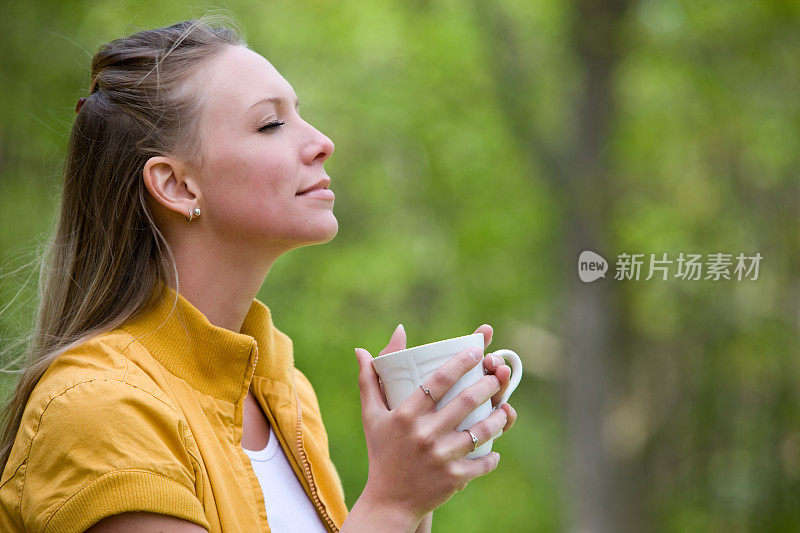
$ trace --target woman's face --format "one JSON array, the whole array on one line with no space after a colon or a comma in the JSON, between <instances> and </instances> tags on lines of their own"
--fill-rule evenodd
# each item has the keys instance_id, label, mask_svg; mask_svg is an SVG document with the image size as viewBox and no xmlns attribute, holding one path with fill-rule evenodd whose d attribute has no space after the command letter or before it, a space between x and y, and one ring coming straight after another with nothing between
<instances>
[{"instance_id":1,"label":"woman's face","mask_svg":"<svg viewBox=\"0 0 800 533\"><path fill-rule=\"evenodd\" d=\"M207 227L223 241L285 249L332 240L338 230L338 223L332 211L334 202L332 191L317 190L306 194L298 194L311 187L326 188L330 181L322 165L335 150L331 140L300 117L295 93L291 86L264 57L244 47L230 46L213 60L201 81L202 109L199 123L202 157L202 164L197 171L202 193L200 204Z\"/></svg>"}]
</instances>

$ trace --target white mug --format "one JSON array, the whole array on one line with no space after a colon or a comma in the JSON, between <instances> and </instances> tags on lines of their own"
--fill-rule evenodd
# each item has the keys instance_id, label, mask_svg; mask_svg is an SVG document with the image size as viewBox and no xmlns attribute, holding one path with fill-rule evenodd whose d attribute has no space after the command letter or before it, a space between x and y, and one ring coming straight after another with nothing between
<instances>
[{"instance_id":1,"label":"white mug","mask_svg":"<svg viewBox=\"0 0 800 533\"><path fill-rule=\"evenodd\" d=\"M372 364L380 378L382 388L391 409L395 409L422 385L444 363L462 351L471 347L484 348L484 337L481 332L469 335L443 340L394 352L373 358ZM471 369L457 380L436 404L437 412L467 387L477 383L486 373L482 359ZM518 385L522 376L522 364L518 355L510 350L502 349L491 352L508 360L511 364L512 376L499 404L505 403ZM468 429L491 414L491 398L468 415L458 426L458 430ZM470 460L487 455L491 451L493 440L502 435L502 429L496 436L466 455Z\"/></svg>"}]
</instances>

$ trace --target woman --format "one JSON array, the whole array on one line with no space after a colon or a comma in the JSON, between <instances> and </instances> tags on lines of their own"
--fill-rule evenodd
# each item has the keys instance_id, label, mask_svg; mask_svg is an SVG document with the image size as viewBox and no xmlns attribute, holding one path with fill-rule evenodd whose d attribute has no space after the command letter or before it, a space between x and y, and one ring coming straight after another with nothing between
<instances>
[{"instance_id":1,"label":"woman","mask_svg":"<svg viewBox=\"0 0 800 533\"><path fill-rule=\"evenodd\" d=\"M269 309L254 297L275 260L289 249L332 240L338 229L324 163L334 150L333 142L299 117L295 91L267 60L249 49L232 30L195 20L144 32L103 45L93 60L90 94L79 101L68 150L60 215L41 282L42 302L28 358L5 414L0 485L0 530L5 531L283 531L430 531L431 513L471 480L496 468L496 456L465 460L465 454L514 423L517 414L507 404L467 432L455 431L456 424L481 402L500 399L511 370L485 357L488 376L462 393L465 402L452 402L437 413L434 402L483 355L463 353L443 366L437 377L393 411L388 410L366 350L357 349L363 420L369 459L369 478L363 493L348 512L312 386L294 366L291 339L274 327ZM405 333L399 325L382 354L405 347ZM491 327L478 328L490 343Z\"/></svg>"}]
</instances>

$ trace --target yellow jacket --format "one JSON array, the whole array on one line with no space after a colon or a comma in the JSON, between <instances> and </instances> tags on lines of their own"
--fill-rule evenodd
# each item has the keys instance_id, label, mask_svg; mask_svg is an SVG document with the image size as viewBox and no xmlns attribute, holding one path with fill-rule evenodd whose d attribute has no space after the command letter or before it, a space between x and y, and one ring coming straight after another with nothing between
<instances>
[{"instance_id":1,"label":"yellow jacket","mask_svg":"<svg viewBox=\"0 0 800 533\"><path fill-rule=\"evenodd\" d=\"M60 355L48 368L30 396L8 463L0 479L0 531L81 532L106 516L128 511L145 511L175 516L200 524L213 533L269 531L264 499L258 480L241 445L244 399L249 388L262 408L298 478L329 531L337 532L348 514L340 478L330 458L327 437L314 390L305 376L295 368L291 339L273 326L269 309L255 298L239 333L212 325L200 311L168 286L160 284L161 298L141 315Z\"/></svg>"}]
</instances>

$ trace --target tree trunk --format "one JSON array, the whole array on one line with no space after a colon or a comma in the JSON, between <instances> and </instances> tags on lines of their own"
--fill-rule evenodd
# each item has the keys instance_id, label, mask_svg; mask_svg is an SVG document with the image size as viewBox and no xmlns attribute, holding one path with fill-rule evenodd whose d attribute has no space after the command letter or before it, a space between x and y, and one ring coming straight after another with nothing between
<instances>
[{"instance_id":1,"label":"tree trunk","mask_svg":"<svg viewBox=\"0 0 800 533\"><path fill-rule=\"evenodd\" d=\"M622 32L628 0L574 0L569 42L582 81L570 108L573 134L563 147L539 136L534 117L524 100L532 93L533 81L526 66L520 63L514 23L497 3L476 1L474 5L489 46L489 65L497 84L498 100L502 105L508 122L524 153L529 154L530 176L542 169L562 209L563 247L559 258L565 277L564 321L562 334L567 360L565 400L569 447L568 467L569 481L570 530L582 533L617 533L638 529L636 491L625 489L626 478L612 461L603 440L609 400L617 396L613 357L625 343L624 332L618 325L615 281L607 279L585 284L577 277L577 258L582 250L612 250L609 219L613 186L608 152L609 125L614 116L613 75L620 53L618 37ZM613 278L614 257L606 257L610 265L609 278Z\"/></svg>"}]
</instances>

